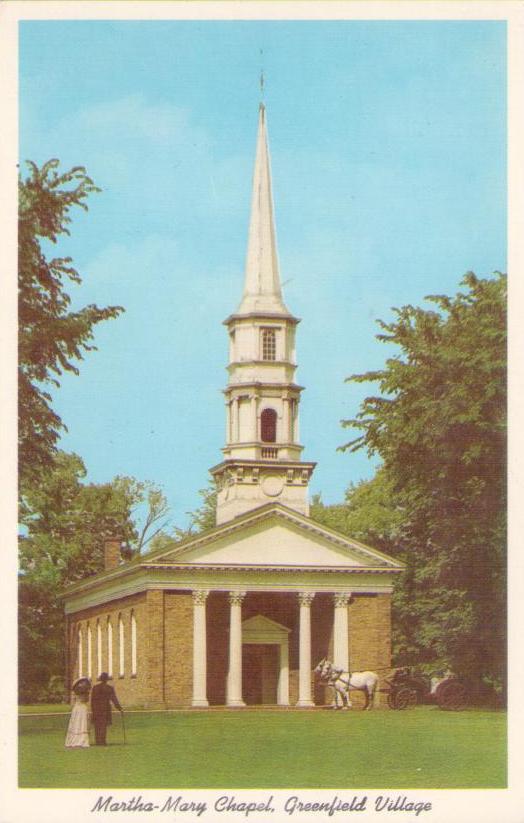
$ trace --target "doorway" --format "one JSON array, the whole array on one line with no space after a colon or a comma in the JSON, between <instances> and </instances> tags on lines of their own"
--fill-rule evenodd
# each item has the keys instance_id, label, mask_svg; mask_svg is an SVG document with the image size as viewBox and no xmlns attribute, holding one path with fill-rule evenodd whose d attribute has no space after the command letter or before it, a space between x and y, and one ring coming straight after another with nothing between
<instances>
[{"instance_id":1,"label":"doorway","mask_svg":"<svg viewBox=\"0 0 524 823\"><path fill-rule=\"evenodd\" d=\"M280 666L279 654L280 650L277 644L252 644L243 644L242 653L242 692L244 701L248 705L277 705L277 695Z\"/></svg>"}]
</instances>

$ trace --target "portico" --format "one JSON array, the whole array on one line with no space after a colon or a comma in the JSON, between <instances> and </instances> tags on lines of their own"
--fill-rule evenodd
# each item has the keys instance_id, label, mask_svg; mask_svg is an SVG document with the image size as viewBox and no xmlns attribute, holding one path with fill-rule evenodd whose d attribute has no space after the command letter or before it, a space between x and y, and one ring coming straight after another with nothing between
<instances>
[{"instance_id":1,"label":"portico","mask_svg":"<svg viewBox=\"0 0 524 823\"><path fill-rule=\"evenodd\" d=\"M229 634L226 703L230 708L246 706L242 694L242 648L244 644L273 644L279 647L279 659L277 705L289 706L289 635L293 630L260 615L242 622L241 610L247 591L229 591L228 595L229 609ZM205 625L205 606L209 591L193 591L193 694L192 705L196 707L209 705L207 698L207 641ZM315 593L310 591L289 594L297 601L299 612L299 690L297 707L313 707L311 672L311 606ZM340 634L340 612L345 609L345 635L337 638L339 657L349 661L349 644L347 610L350 593L334 595L336 623ZM346 605L341 607L340 600Z\"/></svg>"}]
</instances>

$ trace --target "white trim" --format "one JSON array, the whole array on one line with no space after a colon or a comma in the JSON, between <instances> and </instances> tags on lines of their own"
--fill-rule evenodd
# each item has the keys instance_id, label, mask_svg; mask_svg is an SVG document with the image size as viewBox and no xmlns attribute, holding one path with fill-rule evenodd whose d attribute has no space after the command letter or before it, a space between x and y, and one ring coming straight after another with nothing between
<instances>
[{"instance_id":1,"label":"white trim","mask_svg":"<svg viewBox=\"0 0 524 823\"><path fill-rule=\"evenodd\" d=\"M382 561L383 567L404 569L404 565L400 562L389 556L324 526L278 503L270 503L255 509L247 515L229 522L187 542L183 542L178 548L160 552L155 557L155 561L163 557L176 556L184 553L189 549L215 541L234 532L243 530L262 520L276 518L285 520L301 530L308 531L348 550L367 557Z\"/></svg>"},{"instance_id":2,"label":"white trim","mask_svg":"<svg viewBox=\"0 0 524 823\"><path fill-rule=\"evenodd\" d=\"M131 676L136 676L137 672L137 630L135 610L131 610Z\"/></svg>"},{"instance_id":3,"label":"white trim","mask_svg":"<svg viewBox=\"0 0 524 823\"><path fill-rule=\"evenodd\" d=\"M86 639L87 651L87 677L91 679L92 677L92 636L90 623L88 621L87 626L87 635Z\"/></svg>"},{"instance_id":4,"label":"white trim","mask_svg":"<svg viewBox=\"0 0 524 823\"><path fill-rule=\"evenodd\" d=\"M97 619L96 627L97 629L97 677L101 674L103 669L102 666L102 631L101 624L99 619Z\"/></svg>"},{"instance_id":5,"label":"white trim","mask_svg":"<svg viewBox=\"0 0 524 823\"><path fill-rule=\"evenodd\" d=\"M78 666L78 678L83 677L83 648L82 629L81 624L78 628L77 642Z\"/></svg>"},{"instance_id":6,"label":"white trim","mask_svg":"<svg viewBox=\"0 0 524 823\"><path fill-rule=\"evenodd\" d=\"M290 629L262 615L257 615L242 622L242 645L248 644L262 644L277 645L279 649L279 671L277 685L277 705L289 706L289 639Z\"/></svg>"},{"instance_id":7,"label":"white trim","mask_svg":"<svg viewBox=\"0 0 524 823\"><path fill-rule=\"evenodd\" d=\"M121 613L119 613L118 618L118 628L119 650L119 676L124 678L125 674L125 630L123 618Z\"/></svg>"},{"instance_id":8,"label":"white trim","mask_svg":"<svg viewBox=\"0 0 524 823\"><path fill-rule=\"evenodd\" d=\"M405 565L399 561L323 526L277 503L272 503L263 506L239 518L240 522L231 521L201 536L183 541L177 548L148 555L140 562L136 561L128 565L76 584L67 588L62 596L66 603L76 594L100 586L104 586L116 579L121 583L122 579L131 575L140 574L142 566L148 568L166 565L164 558L178 556L195 547L204 546L236 532L241 531L262 520L283 519L302 531L310 532L326 541L342 547L347 551L359 554L366 558L375 560L377 564L359 568L360 573L368 571L379 572L402 572ZM170 567L193 569L199 568L199 563L181 564L170 561ZM355 567L333 567L333 571L355 574ZM279 569L303 571L303 567L268 567L272 571ZM266 567L244 567L240 568L252 568L262 572ZM317 571L317 567L311 567L311 571ZM217 568L209 564L209 569ZM322 566L324 571L329 570Z\"/></svg>"},{"instance_id":9,"label":"white trim","mask_svg":"<svg viewBox=\"0 0 524 823\"><path fill-rule=\"evenodd\" d=\"M110 676L114 675L113 674L113 628L111 618L112 617L108 616L107 621L106 631L107 635L107 671Z\"/></svg>"},{"instance_id":10,"label":"white trim","mask_svg":"<svg viewBox=\"0 0 524 823\"><path fill-rule=\"evenodd\" d=\"M142 574L131 581L111 581L113 587L80 593L76 597L70 596L65 604L65 613L69 615L82 610L156 589L189 591L195 588L203 588L212 591L229 591L236 587L242 590L264 592L297 592L309 589L322 593L346 592L349 588L354 594L391 594L393 590L393 569L379 575L369 570L353 579L347 573L333 572L326 574L322 572L286 575L272 569L262 576L258 570L243 571L222 569L223 575L218 575L215 569L166 569L163 575L160 569L142 570Z\"/></svg>"}]
</instances>

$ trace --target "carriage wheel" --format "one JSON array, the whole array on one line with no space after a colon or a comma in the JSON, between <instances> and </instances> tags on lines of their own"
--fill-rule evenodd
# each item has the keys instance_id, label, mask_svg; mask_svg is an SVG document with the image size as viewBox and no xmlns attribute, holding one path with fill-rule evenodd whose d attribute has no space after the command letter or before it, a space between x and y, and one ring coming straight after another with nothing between
<instances>
[{"instance_id":1,"label":"carriage wheel","mask_svg":"<svg viewBox=\"0 0 524 823\"><path fill-rule=\"evenodd\" d=\"M467 706L466 690L463 684L457 680L448 680L439 685L436 692L436 699L438 704L441 709L455 711L463 710Z\"/></svg>"},{"instance_id":2,"label":"carriage wheel","mask_svg":"<svg viewBox=\"0 0 524 823\"><path fill-rule=\"evenodd\" d=\"M413 690L407 687L403 687L394 692L391 696L394 700L393 708L397 710L402 710L407 708L411 705L412 695Z\"/></svg>"},{"instance_id":3,"label":"carriage wheel","mask_svg":"<svg viewBox=\"0 0 524 823\"><path fill-rule=\"evenodd\" d=\"M410 708L411 708L417 705L419 700L418 693L416 689L410 689L409 704L408 704Z\"/></svg>"},{"instance_id":4,"label":"carriage wheel","mask_svg":"<svg viewBox=\"0 0 524 823\"><path fill-rule=\"evenodd\" d=\"M387 702L390 709L396 709L396 703L395 705L396 697L396 692L394 691L390 691L387 696Z\"/></svg>"}]
</instances>

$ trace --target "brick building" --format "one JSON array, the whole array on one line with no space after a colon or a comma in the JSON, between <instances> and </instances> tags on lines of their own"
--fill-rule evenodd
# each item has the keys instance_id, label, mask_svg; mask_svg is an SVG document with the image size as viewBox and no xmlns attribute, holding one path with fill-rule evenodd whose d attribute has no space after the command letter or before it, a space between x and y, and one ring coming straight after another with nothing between
<instances>
[{"instance_id":1,"label":"brick building","mask_svg":"<svg viewBox=\"0 0 524 823\"><path fill-rule=\"evenodd\" d=\"M278 267L264 105L260 109L244 292L238 310L225 320L230 344L226 401L227 433L222 462L211 469L218 491L216 528L182 541L174 549L153 551L122 563L119 541L106 541L104 572L73 585L65 593L68 681L85 674L95 679L103 669L114 676L121 701L126 705L160 707L224 705L234 707L263 704L308 707L330 699L314 682L311 668L325 655L347 670L373 669L383 678L390 668L390 599L394 578L403 568L399 562L310 519L307 492L315 463L302 461L297 420L301 389L295 382L295 334L298 321L284 304Z\"/></svg>"}]
</instances>

